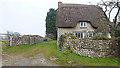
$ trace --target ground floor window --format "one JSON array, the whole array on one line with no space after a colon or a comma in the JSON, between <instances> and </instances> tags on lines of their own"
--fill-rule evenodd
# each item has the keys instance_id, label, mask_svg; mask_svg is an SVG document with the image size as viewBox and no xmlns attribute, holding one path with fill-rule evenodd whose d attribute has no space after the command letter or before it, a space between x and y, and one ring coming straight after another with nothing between
<instances>
[{"instance_id":1,"label":"ground floor window","mask_svg":"<svg viewBox=\"0 0 120 68\"><path fill-rule=\"evenodd\" d=\"M78 32L80 33L75 33L76 37L79 37L84 38L84 33L82 32Z\"/></svg>"},{"instance_id":2,"label":"ground floor window","mask_svg":"<svg viewBox=\"0 0 120 68\"><path fill-rule=\"evenodd\" d=\"M88 37L93 37L93 32L89 32L88 35Z\"/></svg>"}]
</instances>

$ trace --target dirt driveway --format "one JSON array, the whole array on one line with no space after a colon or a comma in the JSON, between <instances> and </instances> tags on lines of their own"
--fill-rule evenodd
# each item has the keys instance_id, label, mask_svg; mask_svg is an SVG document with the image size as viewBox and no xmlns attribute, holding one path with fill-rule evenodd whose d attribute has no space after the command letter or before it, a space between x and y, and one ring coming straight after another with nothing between
<instances>
[{"instance_id":1,"label":"dirt driveway","mask_svg":"<svg viewBox=\"0 0 120 68\"><path fill-rule=\"evenodd\" d=\"M44 55L40 53L41 54L38 54L34 56L26 58L25 59L22 55L12 56L5 54L2 55L2 62L3 66L59 66L57 64L50 62L45 59Z\"/></svg>"}]
</instances>

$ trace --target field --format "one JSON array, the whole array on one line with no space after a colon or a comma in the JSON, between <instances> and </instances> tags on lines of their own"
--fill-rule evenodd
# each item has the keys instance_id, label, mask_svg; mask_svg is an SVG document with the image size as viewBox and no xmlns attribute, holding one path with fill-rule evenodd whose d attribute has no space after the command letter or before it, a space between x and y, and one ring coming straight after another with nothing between
<instances>
[{"instance_id":1,"label":"field","mask_svg":"<svg viewBox=\"0 0 120 68\"><path fill-rule=\"evenodd\" d=\"M10 46L5 46L1 47L3 48L3 54L7 54L11 56L21 55L21 54L25 56L23 57L30 57L35 55L41 53L44 55L47 60L53 63L54 63L64 66L113 66L120 65L120 58L104 57L93 57L95 58L91 57L87 57L78 55L69 50L58 50L56 46L56 41L45 41L47 42L42 42L30 45L26 45ZM56 60L50 60L51 55L52 56L59 58Z\"/></svg>"}]
</instances>

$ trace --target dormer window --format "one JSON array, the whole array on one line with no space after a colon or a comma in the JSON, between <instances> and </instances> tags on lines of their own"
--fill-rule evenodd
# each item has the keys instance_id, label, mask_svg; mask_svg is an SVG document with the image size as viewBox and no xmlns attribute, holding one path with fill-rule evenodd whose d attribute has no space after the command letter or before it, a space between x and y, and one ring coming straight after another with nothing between
<instances>
[{"instance_id":1,"label":"dormer window","mask_svg":"<svg viewBox=\"0 0 120 68\"><path fill-rule=\"evenodd\" d=\"M80 22L80 27L87 27L87 22Z\"/></svg>"}]
</instances>

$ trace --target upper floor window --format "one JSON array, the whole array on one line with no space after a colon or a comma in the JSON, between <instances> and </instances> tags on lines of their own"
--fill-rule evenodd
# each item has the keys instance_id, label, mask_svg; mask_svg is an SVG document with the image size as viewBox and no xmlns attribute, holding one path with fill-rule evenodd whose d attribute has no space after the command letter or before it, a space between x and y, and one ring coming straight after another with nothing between
<instances>
[{"instance_id":1,"label":"upper floor window","mask_svg":"<svg viewBox=\"0 0 120 68\"><path fill-rule=\"evenodd\" d=\"M87 22L80 22L80 27L87 27Z\"/></svg>"}]
</instances>

